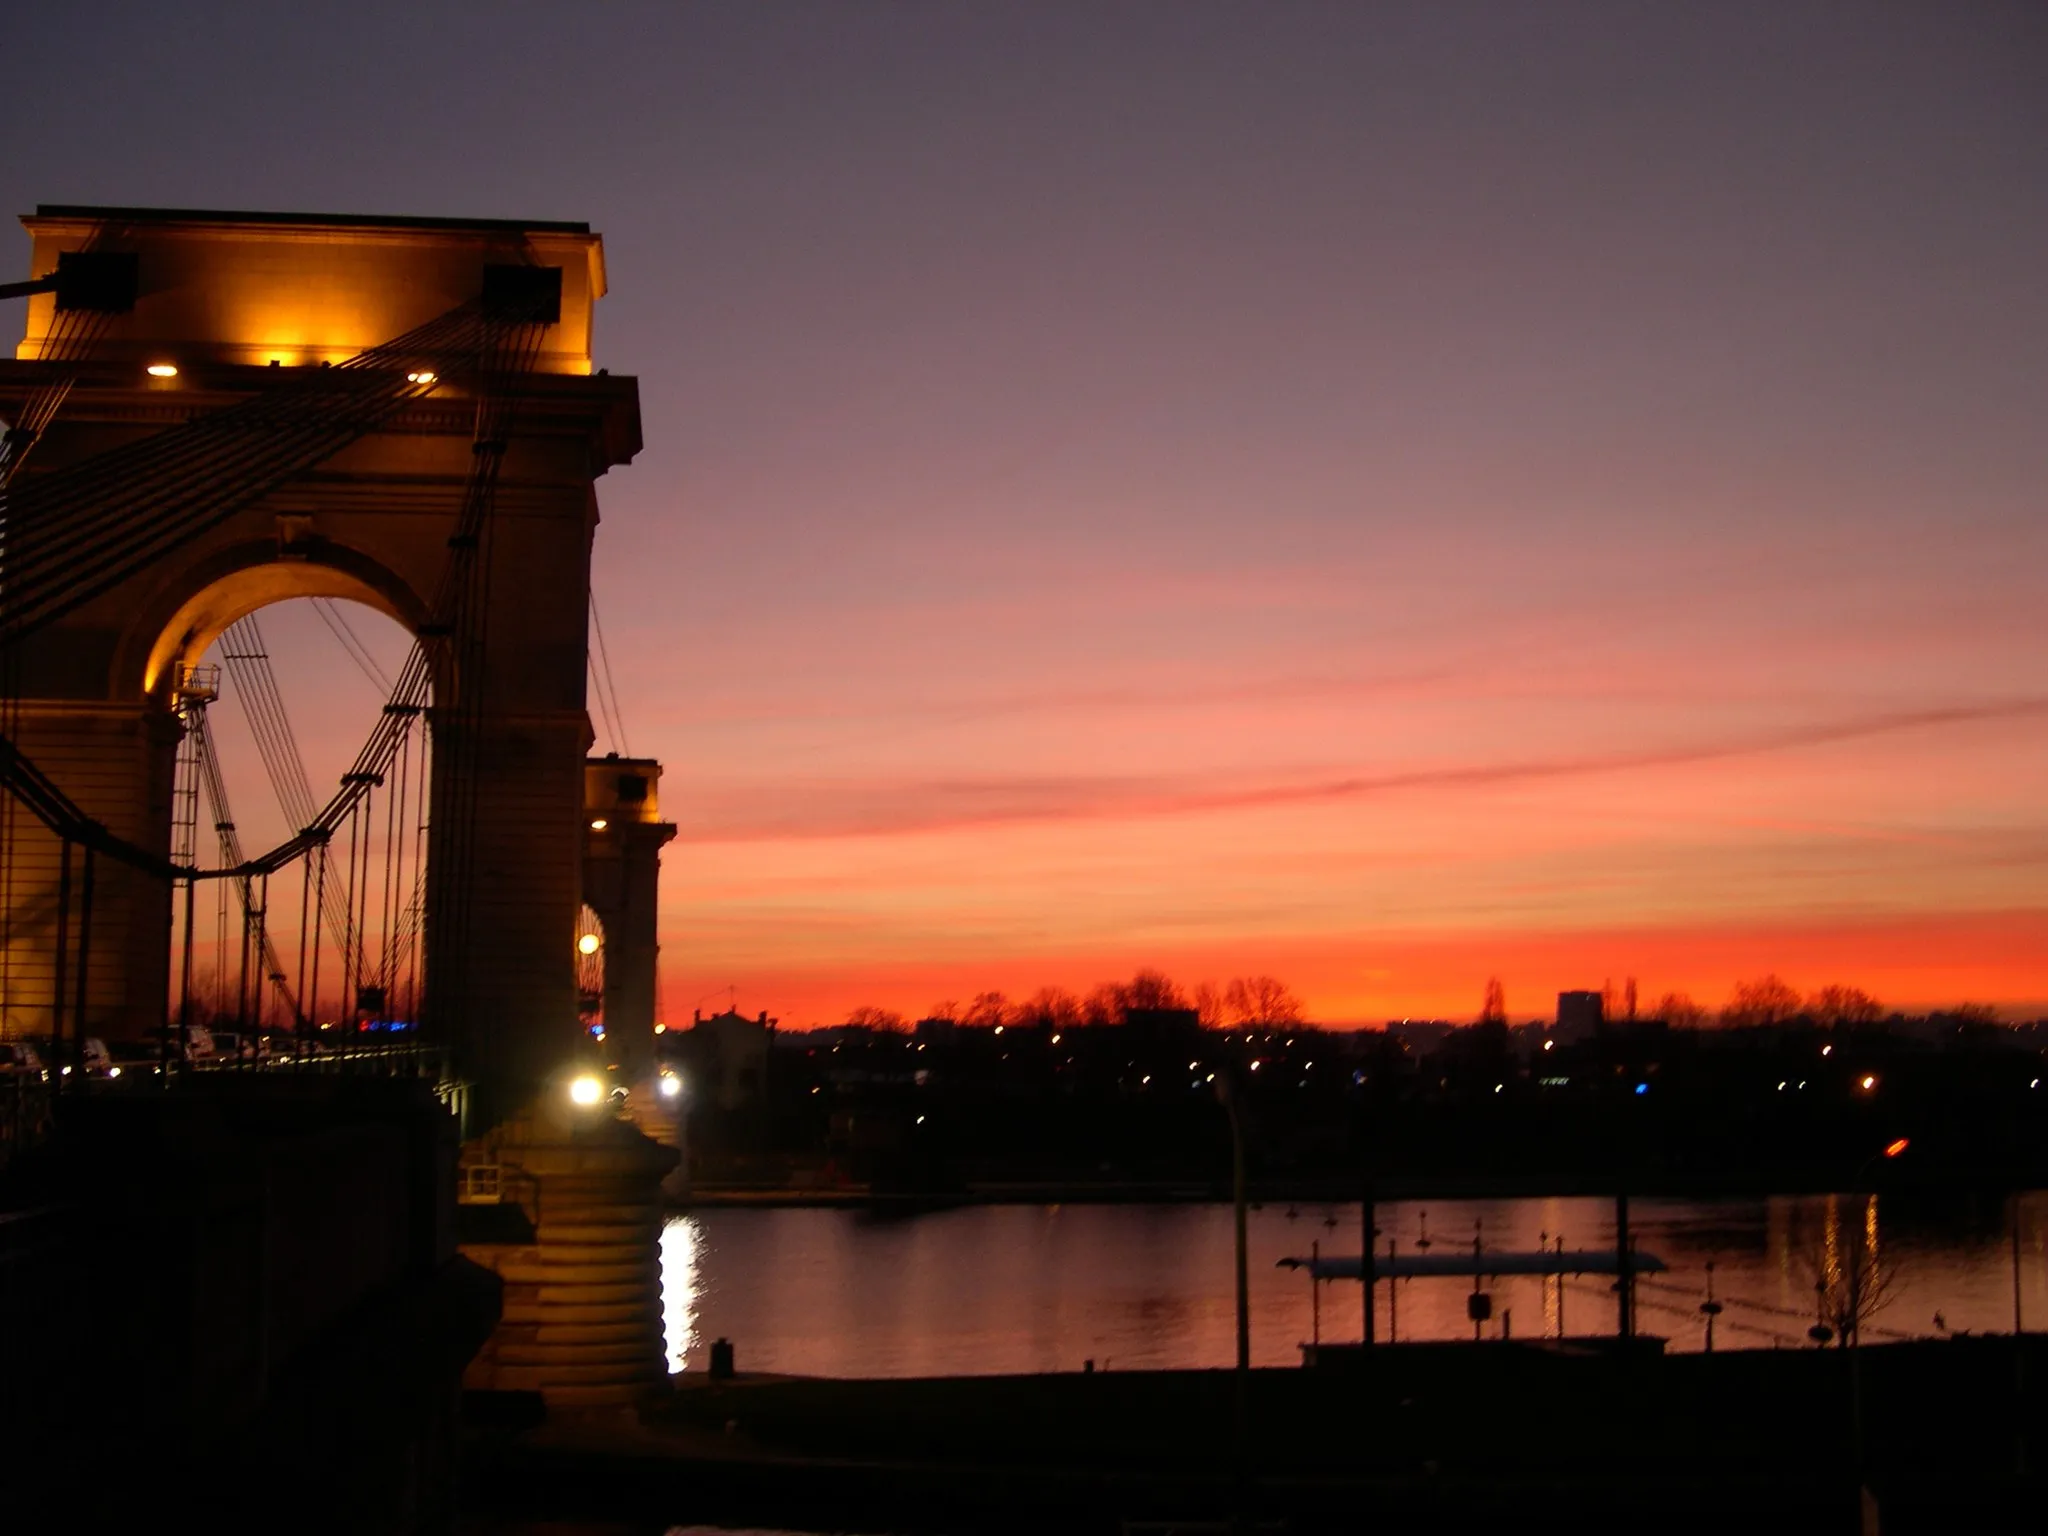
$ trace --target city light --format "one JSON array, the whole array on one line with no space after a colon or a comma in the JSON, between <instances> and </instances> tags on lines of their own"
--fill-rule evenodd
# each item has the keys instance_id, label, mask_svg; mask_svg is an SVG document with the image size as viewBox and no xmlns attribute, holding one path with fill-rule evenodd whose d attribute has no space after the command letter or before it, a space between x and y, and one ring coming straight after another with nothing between
<instances>
[{"instance_id":1,"label":"city light","mask_svg":"<svg viewBox=\"0 0 2048 1536\"><path fill-rule=\"evenodd\" d=\"M585 933L578 938L576 946L579 953L585 956L594 955L599 950L601 942L598 935L594 933Z\"/></svg>"},{"instance_id":2,"label":"city light","mask_svg":"<svg viewBox=\"0 0 2048 1536\"><path fill-rule=\"evenodd\" d=\"M168 362L159 362L147 366L146 371L149 376L159 378L172 378L177 376L179 371L176 365Z\"/></svg>"},{"instance_id":3,"label":"city light","mask_svg":"<svg viewBox=\"0 0 2048 1536\"><path fill-rule=\"evenodd\" d=\"M1884 1155L1888 1158L1894 1158L1904 1153L1908 1148L1910 1143L1908 1138L1901 1137L1888 1144L1884 1149Z\"/></svg>"},{"instance_id":4,"label":"city light","mask_svg":"<svg viewBox=\"0 0 2048 1536\"><path fill-rule=\"evenodd\" d=\"M607 829L608 825L608 819L601 817L591 819L589 826L591 830L601 832Z\"/></svg>"},{"instance_id":5,"label":"city light","mask_svg":"<svg viewBox=\"0 0 2048 1536\"><path fill-rule=\"evenodd\" d=\"M672 1071L665 1070L660 1074L658 1090L662 1097L672 1099L680 1096L683 1086L680 1077Z\"/></svg>"},{"instance_id":6,"label":"city light","mask_svg":"<svg viewBox=\"0 0 2048 1536\"><path fill-rule=\"evenodd\" d=\"M437 378L437 374L432 371L414 371L407 374L407 381L416 384L433 384Z\"/></svg>"},{"instance_id":7,"label":"city light","mask_svg":"<svg viewBox=\"0 0 2048 1536\"><path fill-rule=\"evenodd\" d=\"M568 1091L571 1102L581 1107L589 1107L598 1104L603 1096L603 1085L595 1075L583 1074L571 1080Z\"/></svg>"},{"instance_id":8,"label":"city light","mask_svg":"<svg viewBox=\"0 0 2048 1536\"><path fill-rule=\"evenodd\" d=\"M1866 1092L1873 1091L1877 1083L1877 1077L1873 1074L1866 1074L1859 1081L1860 1088Z\"/></svg>"}]
</instances>

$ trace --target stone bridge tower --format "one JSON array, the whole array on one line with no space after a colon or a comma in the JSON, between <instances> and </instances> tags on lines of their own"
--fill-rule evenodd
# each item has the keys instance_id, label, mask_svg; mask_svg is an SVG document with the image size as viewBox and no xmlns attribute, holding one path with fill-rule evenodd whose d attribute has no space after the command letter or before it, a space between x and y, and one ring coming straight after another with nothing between
<instances>
[{"instance_id":1,"label":"stone bridge tower","mask_svg":"<svg viewBox=\"0 0 2048 1536\"><path fill-rule=\"evenodd\" d=\"M554 268L560 304L513 389L490 533L481 667L460 678L436 673L436 720L461 701L474 725L472 782L435 785L436 805L459 804L472 832L463 869L429 859L428 986L460 985L466 1071L488 1070L507 1103L556 1069L576 1043L574 943L586 859L585 762L591 741L585 701L589 560L598 514L594 482L641 446L636 381L592 371L592 313L606 286L601 240L583 224L313 216L45 206L23 220L33 241L32 277L56 271L65 252L132 254L136 288L132 310L110 315L89 348L59 356L56 296L33 297L14 360L0 363L0 419L61 374L70 389L13 485L24 495L42 478L354 356L477 299L494 267ZM87 814L130 842L167 853L176 726L170 701L178 675L236 618L287 597L324 596L363 601L418 632L446 562L476 450L477 402L458 377L425 390L388 418L17 644L6 689L19 745ZM169 894L163 879L100 861L84 1033L140 1037L160 1027L167 1010ZM7 985L1 1028L14 1035L48 1029L58 842L29 818L17 815L6 883ZM460 934L431 914L464 909Z\"/></svg>"}]
</instances>

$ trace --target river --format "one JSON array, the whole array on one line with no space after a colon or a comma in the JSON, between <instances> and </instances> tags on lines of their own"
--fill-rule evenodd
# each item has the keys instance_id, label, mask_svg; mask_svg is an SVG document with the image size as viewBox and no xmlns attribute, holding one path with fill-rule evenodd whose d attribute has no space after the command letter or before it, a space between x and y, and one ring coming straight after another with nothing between
<instances>
[{"instance_id":1,"label":"river","mask_svg":"<svg viewBox=\"0 0 2048 1536\"><path fill-rule=\"evenodd\" d=\"M661 1243L670 1369L704 1370L712 1339L731 1339L741 1371L869 1378L1101 1369L1219 1368L1234 1360L1233 1221L1228 1205L980 1205L900 1217L837 1209L704 1209L670 1218ZM1715 1348L1811 1347L1816 1273L1834 1270L1858 1227L1874 1240L1883 1304L1867 1324L1866 1340L2011 1330L2014 1305L2013 1201L1991 1197L1927 1200L1888 1195L1632 1201L1635 1246L1670 1266L1638 1281L1639 1331L1665 1335L1674 1351L1704 1348L1707 1272L1719 1303ZM1361 1216L1356 1206L1268 1204L1249 1213L1250 1346L1254 1365L1295 1365L1310 1338L1355 1342L1362 1330L1362 1296L1355 1280L1312 1285L1303 1273L1275 1267L1281 1257L1358 1253ZM1562 1236L1568 1249L1614 1246L1614 1202L1588 1198L1405 1201L1378 1206L1379 1253L1392 1237L1402 1254L1466 1249L1528 1250ZM1563 1283L1532 1276L1491 1280L1488 1337L1550 1335L1577 1334L1613 1332L1617 1310L1610 1279L1586 1276ZM1469 1340L1468 1279L1422 1278L1377 1286L1379 1337ZM2048 1326L2048 1195L2021 1199L2018 1257L2022 1322L2029 1330Z\"/></svg>"}]
</instances>

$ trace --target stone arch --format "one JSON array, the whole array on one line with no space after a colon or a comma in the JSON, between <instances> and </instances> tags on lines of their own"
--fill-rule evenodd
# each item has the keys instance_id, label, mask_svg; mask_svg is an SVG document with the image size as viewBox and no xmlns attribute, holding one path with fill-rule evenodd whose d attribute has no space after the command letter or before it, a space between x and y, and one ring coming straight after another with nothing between
<instances>
[{"instance_id":1,"label":"stone arch","mask_svg":"<svg viewBox=\"0 0 2048 1536\"><path fill-rule=\"evenodd\" d=\"M281 559L276 544L242 544L215 551L163 585L143 607L115 655L110 695L166 701L180 665L195 662L229 625L265 607L298 598L324 597L362 602L416 634L427 619L427 604L402 578L372 557L340 545L326 544L316 553Z\"/></svg>"}]
</instances>

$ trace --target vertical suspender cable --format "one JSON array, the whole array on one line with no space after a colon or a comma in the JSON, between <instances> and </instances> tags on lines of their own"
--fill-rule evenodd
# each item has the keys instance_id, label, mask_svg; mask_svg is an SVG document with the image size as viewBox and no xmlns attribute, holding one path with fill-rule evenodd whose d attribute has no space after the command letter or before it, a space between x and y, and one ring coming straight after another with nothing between
<instances>
[{"instance_id":1,"label":"vertical suspender cable","mask_svg":"<svg viewBox=\"0 0 2048 1536\"><path fill-rule=\"evenodd\" d=\"M194 936L197 880L187 878L186 882L184 959L180 998L178 1038L179 1042L178 1060L181 1068L189 1058L192 1001L191 988L195 949ZM170 1065L170 1038L167 1030L160 1055L160 1066L168 1077Z\"/></svg>"},{"instance_id":2,"label":"vertical suspender cable","mask_svg":"<svg viewBox=\"0 0 2048 1536\"><path fill-rule=\"evenodd\" d=\"M89 974L92 916L95 888L95 850L90 843L83 848L81 880L76 994L69 1058L74 1077L74 1091L82 1091L84 1072L84 1044L89 996Z\"/></svg>"},{"instance_id":3,"label":"vertical suspender cable","mask_svg":"<svg viewBox=\"0 0 2048 1536\"><path fill-rule=\"evenodd\" d=\"M320 964L322 945L322 930L316 925L311 936L312 957L308 1011L315 1033L319 1028ZM316 885L316 904L323 905L327 880L327 864L328 842L323 839L314 850L313 857L317 860Z\"/></svg>"},{"instance_id":4,"label":"vertical suspender cable","mask_svg":"<svg viewBox=\"0 0 2048 1536\"><path fill-rule=\"evenodd\" d=\"M302 864L302 903L297 978L297 994L300 1001L294 1023L294 1032L302 1041L308 1034L308 1015L306 1007L307 961L307 946L315 938L310 924L314 914L311 904L313 859L309 852Z\"/></svg>"},{"instance_id":5,"label":"vertical suspender cable","mask_svg":"<svg viewBox=\"0 0 2048 1536\"><path fill-rule=\"evenodd\" d=\"M61 842L55 928L55 949L53 979L51 995L51 1032L60 1050L64 1028L63 1016L66 985L66 967L69 942L68 926L71 894L71 842L67 839Z\"/></svg>"}]
</instances>

